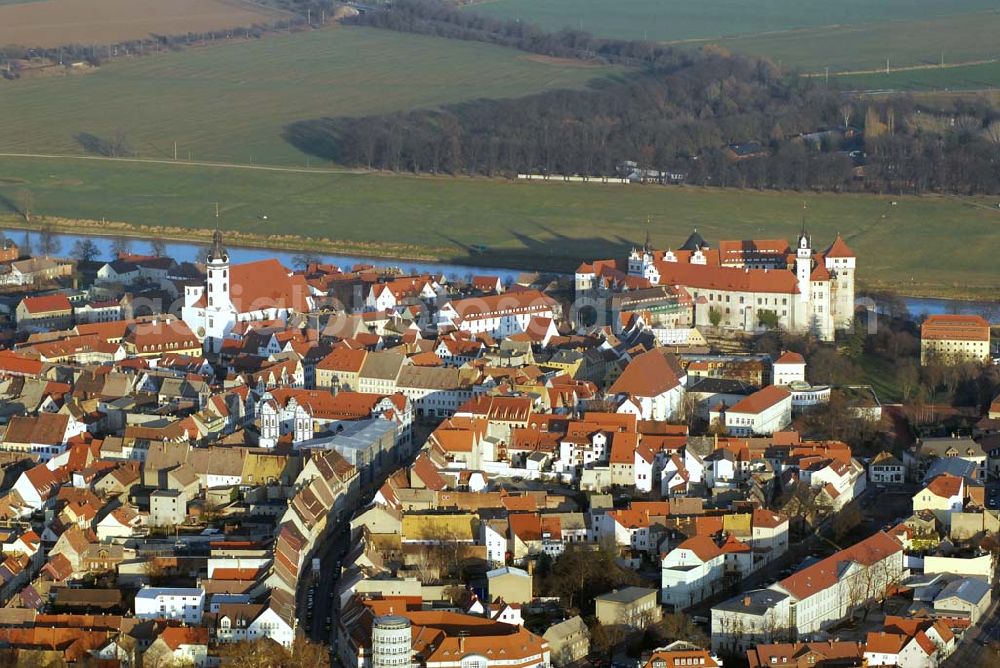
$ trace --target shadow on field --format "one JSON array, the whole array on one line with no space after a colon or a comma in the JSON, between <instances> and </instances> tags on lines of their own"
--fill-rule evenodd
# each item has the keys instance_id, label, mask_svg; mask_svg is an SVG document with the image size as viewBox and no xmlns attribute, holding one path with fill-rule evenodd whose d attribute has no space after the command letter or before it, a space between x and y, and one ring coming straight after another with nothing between
<instances>
[{"instance_id":1,"label":"shadow on field","mask_svg":"<svg viewBox=\"0 0 1000 668\"><path fill-rule=\"evenodd\" d=\"M18 216L24 217L24 210L19 204L9 197L1 193L0 194L0 211L5 210Z\"/></svg>"},{"instance_id":2,"label":"shadow on field","mask_svg":"<svg viewBox=\"0 0 1000 668\"><path fill-rule=\"evenodd\" d=\"M623 257L642 240L626 239L620 236L610 238L593 236L587 237L571 237L540 224L536 224L539 230L535 234L515 230L510 232L511 239L518 243L509 245L503 242L499 247L486 247L480 248L438 231L438 236L459 251L455 255L445 258L446 262L463 265L508 267L565 273L573 272L581 263L601 259Z\"/></svg>"}]
</instances>

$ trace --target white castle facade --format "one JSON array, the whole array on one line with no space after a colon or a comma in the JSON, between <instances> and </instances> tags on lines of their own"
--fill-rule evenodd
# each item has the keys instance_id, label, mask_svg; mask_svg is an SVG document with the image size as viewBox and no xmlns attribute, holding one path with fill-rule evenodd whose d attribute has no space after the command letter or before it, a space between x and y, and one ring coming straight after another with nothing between
<instances>
[{"instance_id":1,"label":"white castle facade","mask_svg":"<svg viewBox=\"0 0 1000 668\"><path fill-rule=\"evenodd\" d=\"M575 273L576 295L591 298L660 285L670 286L689 295L694 305L694 324L753 333L775 326L797 333L809 332L826 341L834 340L836 331L852 328L854 313L856 256L839 235L829 247L820 252L813 248L811 239L803 228L793 249L785 239L764 239L720 242L717 248L712 247L695 231L678 250L653 250L647 242L642 248L633 248L627 260L604 260L582 264Z\"/></svg>"}]
</instances>

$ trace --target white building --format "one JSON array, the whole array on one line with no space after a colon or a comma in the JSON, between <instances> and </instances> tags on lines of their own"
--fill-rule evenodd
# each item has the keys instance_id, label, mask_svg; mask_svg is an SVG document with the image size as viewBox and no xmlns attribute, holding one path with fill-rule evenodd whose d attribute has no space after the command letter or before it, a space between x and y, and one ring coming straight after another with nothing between
<instances>
[{"instance_id":1,"label":"white building","mask_svg":"<svg viewBox=\"0 0 1000 668\"><path fill-rule=\"evenodd\" d=\"M661 562L661 602L676 611L695 605L715 593L723 578L725 569L725 555L713 541L706 536L695 536L683 542L664 556Z\"/></svg>"},{"instance_id":2,"label":"white building","mask_svg":"<svg viewBox=\"0 0 1000 668\"><path fill-rule=\"evenodd\" d=\"M788 386L795 382L802 383L806 382L805 372L806 366L805 360L801 354L793 352L785 352L772 364L772 384L780 386Z\"/></svg>"},{"instance_id":3,"label":"white building","mask_svg":"<svg viewBox=\"0 0 1000 668\"><path fill-rule=\"evenodd\" d=\"M451 327L474 334L484 333L494 337L503 338L528 331L531 321L536 318L550 321L555 317L558 304L551 298L536 290L524 290L495 295L468 298L449 302L441 306L438 313L438 328Z\"/></svg>"},{"instance_id":4,"label":"white building","mask_svg":"<svg viewBox=\"0 0 1000 668\"><path fill-rule=\"evenodd\" d=\"M203 616L205 605L205 591L200 588L179 588L143 587L135 596L134 609L135 617L141 619L175 620L194 625L200 624Z\"/></svg>"},{"instance_id":5,"label":"white building","mask_svg":"<svg viewBox=\"0 0 1000 668\"><path fill-rule=\"evenodd\" d=\"M772 385L752 394L730 407L717 407L710 410L710 422L724 426L729 434L736 436L769 435L784 429L791 423L791 393L784 388Z\"/></svg>"},{"instance_id":6,"label":"white building","mask_svg":"<svg viewBox=\"0 0 1000 668\"><path fill-rule=\"evenodd\" d=\"M792 631L800 636L824 630L870 602L884 599L888 589L901 581L905 573L903 548L899 542L884 532L880 532L865 540L800 570L766 589L743 594L712 608L712 650L727 649L743 652L751 646L772 641L775 636Z\"/></svg>"}]
</instances>

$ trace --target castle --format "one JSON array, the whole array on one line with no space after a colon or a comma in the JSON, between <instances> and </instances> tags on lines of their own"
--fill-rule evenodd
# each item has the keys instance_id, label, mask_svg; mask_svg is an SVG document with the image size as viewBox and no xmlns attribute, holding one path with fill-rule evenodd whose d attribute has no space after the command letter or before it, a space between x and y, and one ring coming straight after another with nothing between
<instances>
[{"instance_id":1,"label":"castle","mask_svg":"<svg viewBox=\"0 0 1000 668\"><path fill-rule=\"evenodd\" d=\"M777 326L788 331L813 334L825 341L833 341L836 331L852 327L854 313L856 256L839 235L824 251L817 253L804 227L794 248L784 239L761 239L721 242L715 249L695 230L678 250L652 250L648 238L643 247L634 247L626 260L601 260L580 265L575 274L576 296L591 298L662 285L688 293L694 306L693 322L695 326L712 326L751 333Z\"/></svg>"}]
</instances>

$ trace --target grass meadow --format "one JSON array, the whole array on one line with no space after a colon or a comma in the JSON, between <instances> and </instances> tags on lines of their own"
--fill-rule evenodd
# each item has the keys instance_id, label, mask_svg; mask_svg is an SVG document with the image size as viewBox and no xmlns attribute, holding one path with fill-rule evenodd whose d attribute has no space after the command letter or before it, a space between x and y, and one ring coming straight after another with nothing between
<instances>
[{"instance_id":1,"label":"grass meadow","mask_svg":"<svg viewBox=\"0 0 1000 668\"><path fill-rule=\"evenodd\" d=\"M707 239L792 236L798 232L805 203L807 226L818 248L825 248L839 230L861 258L859 281L865 285L924 295L993 295L1000 284L994 256L1000 237L1000 209L989 199L787 193L674 187L511 182L502 180L320 172L299 173L170 164L139 164L102 160L49 160L0 157L0 214L11 216L24 192L32 192L36 214L69 218L122 221L138 225L209 228L214 225L214 202L220 202L222 227L259 235L289 234L308 239L346 239L365 244L408 244L422 249L427 257L464 263L571 270L582 260L617 255L643 239L648 225L654 243L661 247L678 247L695 226ZM481 254L470 249L480 245L489 247Z\"/></svg>"},{"instance_id":2,"label":"grass meadow","mask_svg":"<svg viewBox=\"0 0 1000 668\"><path fill-rule=\"evenodd\" d=\"M78 135L87 134L106 139L122 133L139 157L172 158L176 141L178 157L204 161L305 165L306 158L282 138L283 127L292 121L328 116L375 114L437 105L482 97L515 97L550 89L586 86L587 81L619 70L583 63L547 60L514 50L476 43L361 28L338 27L243 42L235 42L136 59L113 61L91 74L11 82L0 85L0 118L4 118L0 152L83 154Z\"/></svg>"}]
</instances>

